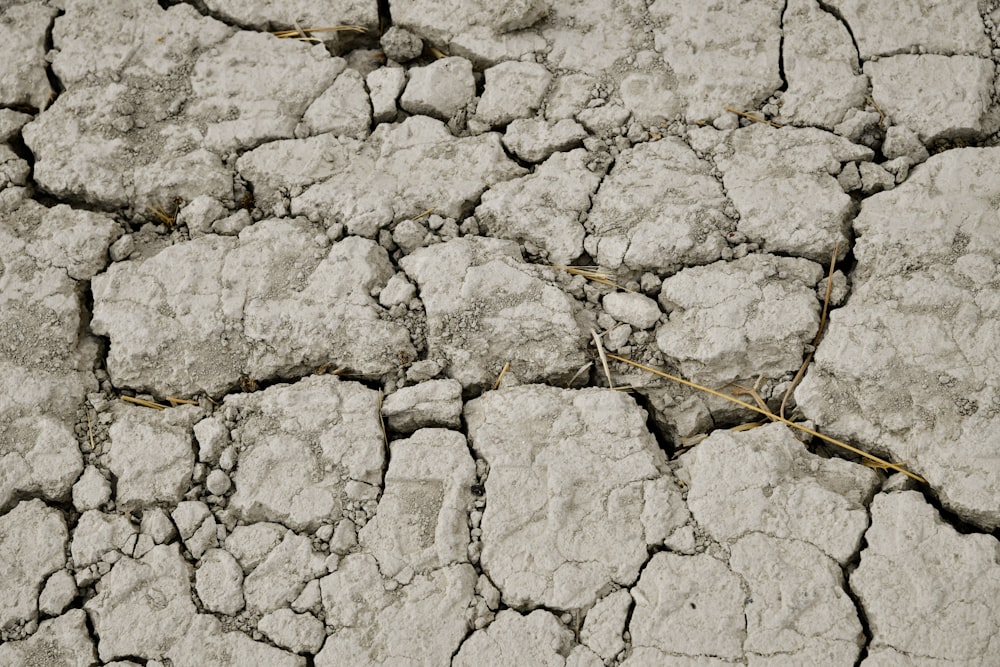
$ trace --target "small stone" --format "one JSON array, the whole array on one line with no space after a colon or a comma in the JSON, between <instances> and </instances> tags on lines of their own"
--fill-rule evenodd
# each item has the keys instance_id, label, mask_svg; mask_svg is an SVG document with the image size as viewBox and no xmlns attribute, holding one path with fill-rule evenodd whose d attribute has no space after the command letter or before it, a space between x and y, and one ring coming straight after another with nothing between
<instances>
[{"instance_id":1,"label":"small stone","mask_svg":"<svg viewBox=\"0 0 1000 667\"><path fill-rule=\"evenodd\" d=\"M440 373L443 367L441 363L437 361L428 359L415 362L407 369L406 376L407 380L411 382L417 383L432 379Z\"/></svg>"},{"instance_id":2,"label":"small stone","mask_svg":"<svg viewBox=\"0 0 1000 667\"><path fill-rule=\"evenodd\" d=\"M471 62L461 57L449 57L440 59L425 67L414 67L409 72L410 78L399 103L405 110L413 114L424 114L446 122L454 116L472 100L475 94L475 81L473 75Z\"/></svg>"},{"instance_id":3,"label":"small stone","mask_svg":"<svg viewBox=\"0 0 1000 667\"><path fill-rule=\"evenodd\" d=\"M276 610L264 616L258 621L257 628L266 636L277 645L288 650L301 654L315 654L321 649L326 638L326 631L323 623L310 613L297 613L289 609L285 608Z\"/></svg>"},{"instance_id":4,"label":"small stone","mask_svg":"<svg viewBox=\"0 0 1000 667\"><path fill-rule=\"evenodd\" d=\"M642 330L652 328L659 320L661 312L655 300L641 294L624 292L615 292L605 296L602 301L605 311L619 322L623 322Z\"/></svg>"},{"instance_id":5,"label":"small stone","mask_svg":"<svg viewBox=\"0 0 1000 667\"><path fill-rule=\"evenodd\" d=\"M63 613L76 596L78 591L75 580L72 574L66 570L58 570L49 577L39 597L38 604L39 612L49 616L57 616Z\"/></svg>"},{"instance_id":6,"label":"small stone","mask_svg":"<svg viewBox=\"0 0 1000 667\"><path fill-rule=\"evenodd\" d=\"M244 608L244 600L242 588L244 575L239 563L232 555L223 549L214 548L206 551L195 573L195 587L202 604L211 611L228 615L235 615Z\"/></svg>"},{"instance_id":7,"label":"small stone","mask_svg":"<svg viewBox=\"0 0 1000 667\"><path fill-rule=\"evenodd\" d=\"M895 185L895 176L880 166L870 162L863 162L858 165L862 183L862 191L866 196L887 190L891 190Z\"/></svg>"},{"instance_id":8,"label":"small stone","mask_svg":"<svg viewBox=\"0 0 1000 667\"><path fill-rule=\"evenodd\" d=\"M459 416L462 408L462 386L457 380L432 380L398 390L385 398L382 407L382 414L386 418L388 427L393 431L410 433L420 428L431 427L458 428L460 424Z\"/></svg>"},{"instance_id":9,"label":"small stone","mask_svg":"<svg viewBox=\"0 0 1000 667\"><path fill-rule=\"evenodd\" d=\"M229 216L223 218L213 223L211 229L218 234L235 236L252 223L250 212L245 209L242 209L237 212Z\"/></svg>"},{"instance_id":10,"label":"small stone","mask_svg":"<svg viewBox=\"0 0 1000 667\"><path fill-rule=\"evenodd\" d=\"M854 162L848 162L843 167L840 173L837 177L838 184L840 185L844 192L852 192L861 189L862 185L862 181L858 165Z\"/></svg>"},{"instance_id":11,"label":"small stone","mask_svg":"<svg viewBox=\"0 0 1000 667\"><path fill-rule=\"evenodd\" d=\"M223 450L229 443L229 431L223 422L214 416L200 421L194 426L194 432L198 445L198 461L211 464L217 463Z\"/></svg>"},{"instance_id":12,"label":"small stone","mask_svg":"<svg viewBox=\"0 0 1000 667\"><path fill-rule=\"evenodd\" d=\"M419 56L423 49L423 42L419 37L408 30L397 26L392 26L380 37L380 44L386 57L399 63L404 63Z\"/></svg>"},{"instance_id":13,"label":"small stone","mask_svg":"<svg viewBox=\"0 0 1000 667\"><path fill-rule=\"evenodd\" d=\"M229 476L221 470L216 469L209 472L206 482L206 487L210 493L218 496L222 496L226 494L232 486L232 483Z\"/></svg>"},{"instance_id":14,"label":"small stone","mask_svg":"<svg viewBox=\"0 0 1000 667\"><path fill-rule=\"evenodd\" d=\"M116 262L125 260L135 251L135 241L133 235L127 233L113 243L109 249L109 254L111 259Z\"/></svg>"},{"instance_id":15,"label":"small stone","mask_svg":"<svg viewBox=\"0 0 1000 667\"><path fill-rule=\"evenodd\" d=\"M372 109L373 120L377 123L385 123L394 121L398 115L397 101L406 83L406 71L398 67L384 67L372 71L366 78Z\"/></svg>"},{"instance_id":16,"label":"small stone","mask_svg":"<svg viewBox=\"0 0 1000 667\"><path fill-rule=\"evenodd\" d=\"M545 67L537 63L507 61L491 67L484 72L484 91L476 112L477 117L494 127L503 126L518 118L525 118L533 114L541 104L552 77Z\"/></svg>"},{"instance_id":17,"label":"small stone","mask_svg":"<svg viewBox=\"0 0 1000 667\"><path fill-rule=\"evenodd\" d=\"M416 288L406 277L404 273L396 273L389 280L379 294L379 302L383 307L390 308L395 305L408 303L416 294Z\"/></svg>"},{"instance_id":18,"label":"small stone","mask_svg":"<svg viewBox=\"0 0 1000 667\"><path fill-rule=\"evenodd\" d=\"M110 483L95 466L87 466L80 478L73 486L72 492L73 506L80 512L99 508L109 501L112 491Z\"/></svg>"},{"instance_id":19,"label":"small stone","mask_svg":"<svg viewBox=\"0 0 1000 667\"><path fill-rule=\"evenodd\" d=\"M176 534L175 526L164 509L158 507L154 507L143 512L140 527L141 532L150 536L156 544L163 544L169 542Z\"/></svg>"},{"instance_id":20,"label":"small stone","mask_svg":"<svg viewBox=\"0 0 1000 667\"><path fill-rule=\"evenodd\" d=\"M322 601L320 584L318 579L314 579L306 584L299 596L291 603L291 609L297 612L303 613L311 611L314 612L320 610L322 605Z\"/></svg>"}]
</instances>

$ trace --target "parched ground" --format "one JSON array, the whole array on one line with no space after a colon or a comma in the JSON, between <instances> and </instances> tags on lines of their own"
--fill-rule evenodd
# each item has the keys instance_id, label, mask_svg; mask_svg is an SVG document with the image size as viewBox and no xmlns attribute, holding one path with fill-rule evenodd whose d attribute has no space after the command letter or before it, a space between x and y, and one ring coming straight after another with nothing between
<instances>
[{"instance_id":1,"label":"parched ground","mask_svg":"<svg viewBox=\"0 0 1000 667\"><path fill-rule=\"evenodd\" d=\"M998 665L1000 648L1000 4L995 0L708 0L701 2L606 0L340 0L155 2L151 0L0 1L0 666L421 666ZM640 363L788 416L785 424L623 361ZM808 428L895 464L877 466L793 426Z\"/></svg>"}]
</instances>

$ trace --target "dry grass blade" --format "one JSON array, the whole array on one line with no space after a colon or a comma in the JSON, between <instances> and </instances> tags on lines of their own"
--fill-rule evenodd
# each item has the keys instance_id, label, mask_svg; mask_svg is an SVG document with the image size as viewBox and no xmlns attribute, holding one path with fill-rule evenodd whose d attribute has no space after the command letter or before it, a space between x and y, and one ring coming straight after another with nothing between
<instances>
[{"instance_id":1,"label":"dry grass blade","mask_svg":"<svg viewBox=\"0 0 1000 667\"><path fill-rule=\"evenodd\" d=\"M728 106L723 106L724 110L754 122L765 124L775 128L781 128L782 124L772 121L760 118L754 115Z\"/></svg>"},{"instance_id":2,"label":"dry grass blade","mask_svg":"<svg viewBox=\"0 0 1000 667\"><path fill-rule=\"evenodd\" d=\"M445 53L433 46L428 46L427 48L429 53L436 59L440 59L448 57Z\"/></svg>"},{"instance_id":3,"label":"dry grass blade","mask_svg":"<svg viewBox=\"0 0 1000 667\"><path fill-rule=\"evenodd\" d=\"M634 292L630 290L616 283L612 280L613 274L606 270L592 266L572 266L552 265L552 268L565 271L571 275L579 275L590 281L613 287L628 292Z\"/></svg>"},{"instance_id":4,"label":"dry grass blade","mask_svg":"<svg viewBox=\"0 0 1000 667\"><path fill-rule=\"evenodd\" d=\"M493 386L493 390L498 390L504 377L510 368L510 363L511 362L507 361L502 368Z\"/></svg>"},{"instance_id":5,"label":"dry grass blade","mask_svg":"<svg viewBox=\"0 0 1000 667\"><path fill-rule=\"evenodd\" d=\"M884 126L886 115L880 107L874 100L872 96L868 95L865 99L875 110L879 115L879 119L878 124L880 127Z\"/></svg>"},{"instance_id":6,"label":"dry grass blade","mask_svg":"<svg viewBox=\"0 0 1000 667\"><path fill-rule=\"evenodd\" d=\"M165 410L168 406L144 399L127 396L121 396L123 401L146 407L161 410Z\"/></svg>"},{"instance_id":7,"label":"dry grass blade","mask_svg":"<svg viewBox=\"0 0 1000 667\"><path fill-rule=\"evenodd\" d=\"M313 37L308 33L327 32L345 32L367 33L367 31L363 26L349 25L343 25L326 27L304 28L295 23L295 29L272 31L271 34L280 39L291 38L301 41L321 41L317 38Z\"/></svg>"},{"instance_id":8,"label":"dry grass blade","mask_svg":"<svg viewBox=\"0 0 1000 667\"><path fill-rule=\"evenodd\" d=\"M91 451L95 451L95 442L93 432L92 421L89 410L87 410L88 432Z\"/></svg>"},{"instance_id":9,"label":"dry grass blade","mask_svg":"<svg viewBox=\"0 0 1000 667\"><path fill-rule=\"evenodd\" d=\"M413 217L412 220L415 221L420 219L432 213L436 209L432 208L429 208L424 211Z\"/></svg>"},{"instance_id":10,"label":"dry grass blade","mask_svg":"<svg viewBox=\"0 0 1000 667\"><path fill-rule=\"evenodd\" d=\"M813 357L824 332L832 289L834 271L839 251L839 242L833 250L828 272L826 289L819 327L812 343L812 349L806 357L785 393L780 406L779 415L784 419L787 401L798 384L802 379Z\"/></svg>"},{"instance_id":11,"label":"dry grass blade","mask_svg":"<svg viewBox=\"0 0 1000 667\"><path fill-rule=\"evenodd\" d=\"M586 372L593 366L593 362L588 362L579 369L569 381L566 385L567 388L572 387L576 381L582 374Z\"/></svg>"},{"instance_id":12,"label":"dry grass blade","mask_svg":"<svg viewBox=\"0 0 1000 667\"><path fill-rule=\"evenodd\" d=\"M173 406L180 404L198 406L200 402L193 400L189 399L185 399L168 396L166 399Z\"/></svg>"},{"instance_id":13,"label":"dry grass blade","mask_svg":"<svg viewBox=\"0 0 1000 667\"><path fill-rule=\"evenodd\" d=\"M648 366L614 354L607 354L608 357L700 391L718 397L788 426L858 455L882 468L897 471L921 483L926 483L925 479L907 470L900 464L891 463L853 446L825 435L784 418L769 411L718 391L708 388Z\"/></svg>"},{"instance_id":14,"label":"dry grass blade","mask_svg":"<svg viewBox=\"0 0 1000 667\"><path fill-rule=\"evenodd\" d=\"M607 361L607 357L600 337L595 330L591 329L591 333L604 371L607 379L609 388L614 389L615 386L612 380L609 367Z\"/></svg>"},{"instance_id":15,"label":"dry grass blade","mask_svg":"<svg viewBox=\"0 0 1000 667\"><path fill-rule=\"evenodd\" d=\"M159 203L155 206L147 206L147 210L151 212L155 218L164 224L168 230L173 228L176 222L176 216L169 214Z\"/></svg>"},{"instance_id":16,"label":"dry grass blade","mask_svg":"<svg viewBox=\"0 0 1000 667\"><path fill-rule=\"evenodd\" d=\"M383 408L383 397L384 395L382 389L379 388L377 398L377 405L380 428L383 436L383 440L387 450L389 446L382 410Z\"/></svg>"}]
</instances>

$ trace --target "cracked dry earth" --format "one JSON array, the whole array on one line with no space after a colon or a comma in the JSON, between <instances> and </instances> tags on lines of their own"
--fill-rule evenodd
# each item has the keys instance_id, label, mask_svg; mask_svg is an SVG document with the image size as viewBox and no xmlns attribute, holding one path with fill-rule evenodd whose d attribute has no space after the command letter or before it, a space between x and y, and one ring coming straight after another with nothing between
<instances>
[{"instance_id":1,"label":"cracked dry earth","mask_svg":"<svg viewBox=\"0 0 1000 667\"><path fill-rule=\"evenodd\" d=\"M0 0L0 665L31 666L652 665L1000 665L1000 104L996 92L1000 8L995 0L712 0L324 1ZM924 482L879 468L778 422L746 428L759 414L613 359L606 374L598 354L605 351L727 392L753 386L775 411L788 390L790 419L907 467Z\"/></svg>"}]
</instances>

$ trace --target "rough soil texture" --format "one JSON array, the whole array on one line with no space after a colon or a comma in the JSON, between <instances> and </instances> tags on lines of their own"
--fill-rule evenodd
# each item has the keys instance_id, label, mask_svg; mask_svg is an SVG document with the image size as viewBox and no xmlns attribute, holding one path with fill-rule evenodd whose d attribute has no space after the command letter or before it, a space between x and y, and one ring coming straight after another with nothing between
<instances>
[{"instance_id":1,"label":"rough soil texture","mask_svg":"<svg viewBox=\"0 0 1000 667\"><path fill-rule=\"evenodd\" d=\"M161 667L509 666L998 666L1000 649L1000 4L995 0L711 0L325 1L0 0L0 666ZM620 360L649 366L788 417L784 423ZM904 465L912 478L805 433L797 425Z\"/></svg>"}]
</instances>

